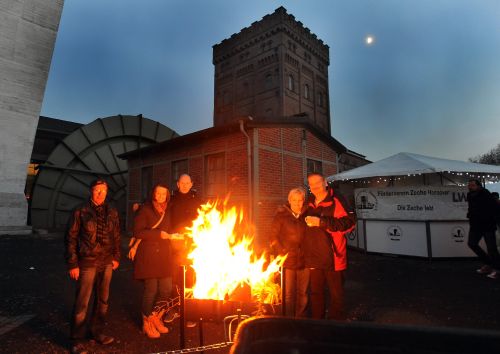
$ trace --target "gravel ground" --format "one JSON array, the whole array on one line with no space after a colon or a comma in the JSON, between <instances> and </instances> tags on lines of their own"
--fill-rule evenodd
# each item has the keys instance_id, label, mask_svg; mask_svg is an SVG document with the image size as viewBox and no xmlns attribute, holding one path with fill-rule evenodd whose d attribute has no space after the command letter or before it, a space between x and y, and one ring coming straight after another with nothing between
<instances>
[{"instance_id":1,"label":"gravel ground","mask_svg":"<svg viewBox=\"0 0 500 354\"><path fill-rule=\"evenodd\" d=\"M346 307L350 320L379 324L386 324L452 327L499 331L500 327L500 280L493 280L474 273L480 262L473 259L428 260L417 258L386 256L349 251L349 268L346 274ZM44 235L34 234L27 236L0 236L0 285L2 297L0 304L0 353L68 353L69 318L74 294L74 285L67 276L63 258L63 241L61 233L53 233ZM179 348L179 330L178 321L171 326L171 332L157 340L148 340L140 331L139 307L141 294L141 284L132 280L132 264L124 259L112 282L110 313L107 333L115 337L116 341L108 346L91 345L90 349L96 353L159 353ZM204 344L224 342L224 329L220 320L203 324ZM199 327L186 329L186 347L196 347L199 343ZM227 348L207 351L211 353L229 353Z\"/></svg>"}]
</instances>

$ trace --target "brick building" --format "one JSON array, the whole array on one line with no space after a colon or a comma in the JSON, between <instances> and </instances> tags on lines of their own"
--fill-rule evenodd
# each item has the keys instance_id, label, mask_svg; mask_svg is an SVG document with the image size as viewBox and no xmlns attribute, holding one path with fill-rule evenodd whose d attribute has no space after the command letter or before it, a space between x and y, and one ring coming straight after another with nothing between
<instances>
[{"instance_id":1,"label":"brick building","mask_svg":"<svg viewBox=\"0 0 500 354\"><path fill-rule=\"evenodd\" d=\"M281 119L260 121L245 119L195 132L124 154L119 156L128 160L129 172L128 197L129 213L133 203L143 201L152 185L158 182L166 183L174 188L177 177L183 173L189 173L192 177L196 191L204 200L216 198L223 199L230 193L229 203L244 207L246 216L255 224L257 240L263 241L261 235L266 235L271 220L278 206L286 201L288 191L292 188L305 185L307 172L318 171L328 175L337 173L339 158L348 151L342 144L312 124L307 118L289 117L285 123ZM129 216L128 220L129 226L131 221Z\"/></svg>"}]
</instances>

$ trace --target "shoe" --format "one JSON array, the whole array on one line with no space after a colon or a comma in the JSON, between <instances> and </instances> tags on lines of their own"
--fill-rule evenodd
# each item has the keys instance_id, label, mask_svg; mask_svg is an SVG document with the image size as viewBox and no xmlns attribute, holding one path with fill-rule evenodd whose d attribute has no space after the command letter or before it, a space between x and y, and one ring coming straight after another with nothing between
<instances>
[{"instance_id":1,"label":"shoe","mask_svg":"<svg viewBox=\"0 0 500 354\"><path fill-rule=\"evenodd\" d=\"M487 276L487 277L492 279L496 279L500 278L500 272L496 270L494 270L490 272Z\"/></svg>"},{"instance_id":2,"label":"shoe","mask_svg":"<svg viewBox=\"0 0 500 354\"><path fill-rule=\"evenodd\" d=\"M75 343L71 348L70 352L72 353L70 354L88 354L89 352L85 347L85 345L84 344L79 342L80 343Z\"/></svg>"},{"instance_id":3,"label":"shoe","mask_svg":"<svg viewBox=\"0 0 500 354\"><path fill-rule=\"evenodd\" d=\"M197 323L192 321L186 321L186 326L187 328L191 328L196 327Z\"/></svg>"},{"instance_id":4,"label":"shoe","mask_svg":"<svg viewBox=\"0 0 500 354\"><path fill-rule=\"evenodd\" d=\"M94 340L103 345L107 345L112 343L115 340L114 337L108 336L103 334L99 334L94 337Z\"/></svg>"},{"instance_id":5,"label":"shoe","mask_svg":"<svg viewBox=\"0 0 500 354\"><path fill-rule=\"evenodd\" d=\"M160 313L155 312L151 312L153 313L149 316L151 322L159 333L161 334L165 334L169 332L169 328L165 327L161 320L161 316Z\"/></svg>"},{"instance_id":6,"label":"shoe","mask_svg":"<svg viewBox=\"0 0 500 354\"><path fill-rule=\"evenodd\" d=\"M151 320L151 315L149 316L144 316L143 314L143 333L145 333L146 334L148 338L155 339L160 337L160 333L159 333L154 325Z\"/></svg>"},{"instance_id":7,"label":"shoe","mask_svg":"<svg viewBox=\"0 0 500 354\"><path fill-rule=\"evenodd\" d=\"M483 266L475 271L479 274L489 274L494 270L488 265L483 265Z\"/></svg>"},{"instance_id":8,"label":"shoe","mask_svg":"<svg viewBox=\"0 0 500 354\"><path fill-rule=\"evenodd\" d=\"M180 314L174 310L173 309L168 311L167 311L164 316L163 321L166 323L171 323L176 319L180 317Z\"/></svg>"}]
</instances>

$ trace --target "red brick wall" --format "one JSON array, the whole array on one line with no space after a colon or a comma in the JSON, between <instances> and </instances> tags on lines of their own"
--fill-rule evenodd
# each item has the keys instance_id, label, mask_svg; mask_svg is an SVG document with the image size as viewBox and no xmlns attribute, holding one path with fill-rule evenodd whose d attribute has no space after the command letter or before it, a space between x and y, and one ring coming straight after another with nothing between
<instances>
[{"instance_id":1,"label":"red brick wall","mask_svg":"<svg viewBox=\"0 0 500 354\"><path fill-rule=\"evenodd\" d=\"M258 128L258 150L259 154L258 177L258 186L257 195L254 196L256 205L255 218L257 234L256 238L258 245L265 245L269 243L265 235L269 235L271 222L277 207L287 201L287 195L291 188L304 187L307 167L306 162L307 158L321 161L325 175L330 175L336 173L336 152L328 145L309 131L305 131L305 141L303 141L304 133L304 128ZM282 140L282 145L278 143Z\"/></svg>"},{"instance_id":2,"label":"red brick wall","mask_svg":"<svg viewBox=\"0 0 500 354\"><path fill-rule=\"evenodd\" d=\"M282 153L278 152L264 150L263 146L260 144L259 155L259 164L258 168L259 174L259 189L258 194L267 198L280 198L282 195L283 173L282 168Z\"/></svg>"},{"instance_id":3,"label":"red brick wall","mask_svg":"<svg viewBox=\"0 0 500 354\"><path fill-rule=\"evenodd\" d=\"M245 136L241 132L237 132L207 140L202 140L198 143L181 143L177 146L166 149L145 155L143 154L141 158L134 158L129 161L129 165L135 168L129 168L129 193L128 198L129 208L135 202L141 202L141 168L154 162L153 175L154 182L160 182L170 183L172 176L171 166L173 161L184 159L188 160L189 172L199 196L204 200L205 170L205 157L210 154L224 152L226 157L227 181L226 185L227 191L232 193L237 200L242 201L247 203L248 193L247 141ZM132 218L130 212L128 219ZM225 198L225 194L219 198Z\"/></svg>"},{"instance_id":4,"label":"red brick wall","mask_svg":"<svg viewBox=\"0 0 500 354\"><path fill-rule=\"evenodd\" d=\"M311 158L317 160L322 160L322 154L325 147L323 142L313 134L309 132L307 132L306 137L306 154L308 158Z\"/></svg>"},{"instance_id":5,"label":"red brick wall","mask_svg":"<svg viewBox=\"0 0 500 354\"><path fill-rule=\"evenodd\" d=\"M259 129L259 144L261 144L267 146L280 148L281 146L281 130L283 129L277 128L268 128L264 129Z\"/></svg>"},{"instance_id":6,"label":"red brick wall","mask_svg":"<svg viewBox=\"0 0 500 354\"><path fill-rule=\"evenodd\" d=\"M284 177L283 186L283 196L287 196L289 191L290 190L299 186L303 186L304 182L304 178L305 172L303 172L305 167L303 161L303 157L293 156L289 155L285 155L283 165L284 169L283 173Z\"/></svg>"},{"instance_id":7,"label":"red brick wall","mask_svg":"<svg viewBox=\"0 0 500 354\"><path fill-rule=\"evenodd\" d=\"M247 198L248 194L248 164L246 144L245 146L239 149L226 152L227 184L228 192L231 193L231 197L238 199Z\"/></svg>"},{"instance_id":8,"label":"red brick wall","mask_svg":"<svg viewBox=\"0 0 500 354\"><path fill-rule=\"evenodd\" d=\"M304 129L298 128L282 128L283 142L285 150L292 152L298 153L302 153L302 138Z\"/></svg>"},{"instance_id":9,"label":"red brick wall","mask_svg":"<svg viewBox=\"0 0 500 354\"><path fill-rule=\"evenodd\" d=\"M256 128L258 139L252 141L252 154L256 150L258 154L258 163L257 170L253 170L254 181L258 186L256 194L252 196L254 204L254 217L256 232L256 244L263 246L268 242L265 236L269 234L270 225L277 206L285 202L290 189L304 185L306 170L305 162L308 157L322 162L324 173L330 175L336 173L336 152L321 140L306 130L306 140L303 142L304 128ZM205 139L196 144L184 144L145 156L142 160L137 158L130 162L129 173L129 205L140 200L140 175L141 167L149 162L155 161L154 170L154 179L171 181L171 163L176 160L183 159L188 159L189 172L200 197L204 198L205 170L205 159L208 154L224 152L226 165L226 189L231 195L230 204L238 205L246 209L248 205L248 176L247 143L246 137L240 131L211 139ZM253 136L253 130L249 128L249 135ZM249 211L244 211L247 216Z\"/></svg>"}]
</instances>

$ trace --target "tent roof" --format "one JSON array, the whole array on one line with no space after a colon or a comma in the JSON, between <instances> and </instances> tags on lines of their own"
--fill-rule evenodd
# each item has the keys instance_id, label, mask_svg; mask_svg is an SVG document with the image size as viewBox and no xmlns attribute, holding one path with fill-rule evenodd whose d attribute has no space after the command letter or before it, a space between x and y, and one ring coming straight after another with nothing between
<instances>
[{"instance_id":1,"label":"tent roof","mask_svg":"<svg viewBox=\"0 0 500 354\"><path fill-rule=\"evenodd\" d=\"M356 179L381 176L393 176L413 174L448 172L480 173L485 174L500 174L500 166L490 165L438 158L405 152L402 152L381 160L350 170L334 175L328 177L328 180L333 180Z\"/></svg>"}]
</instances>

